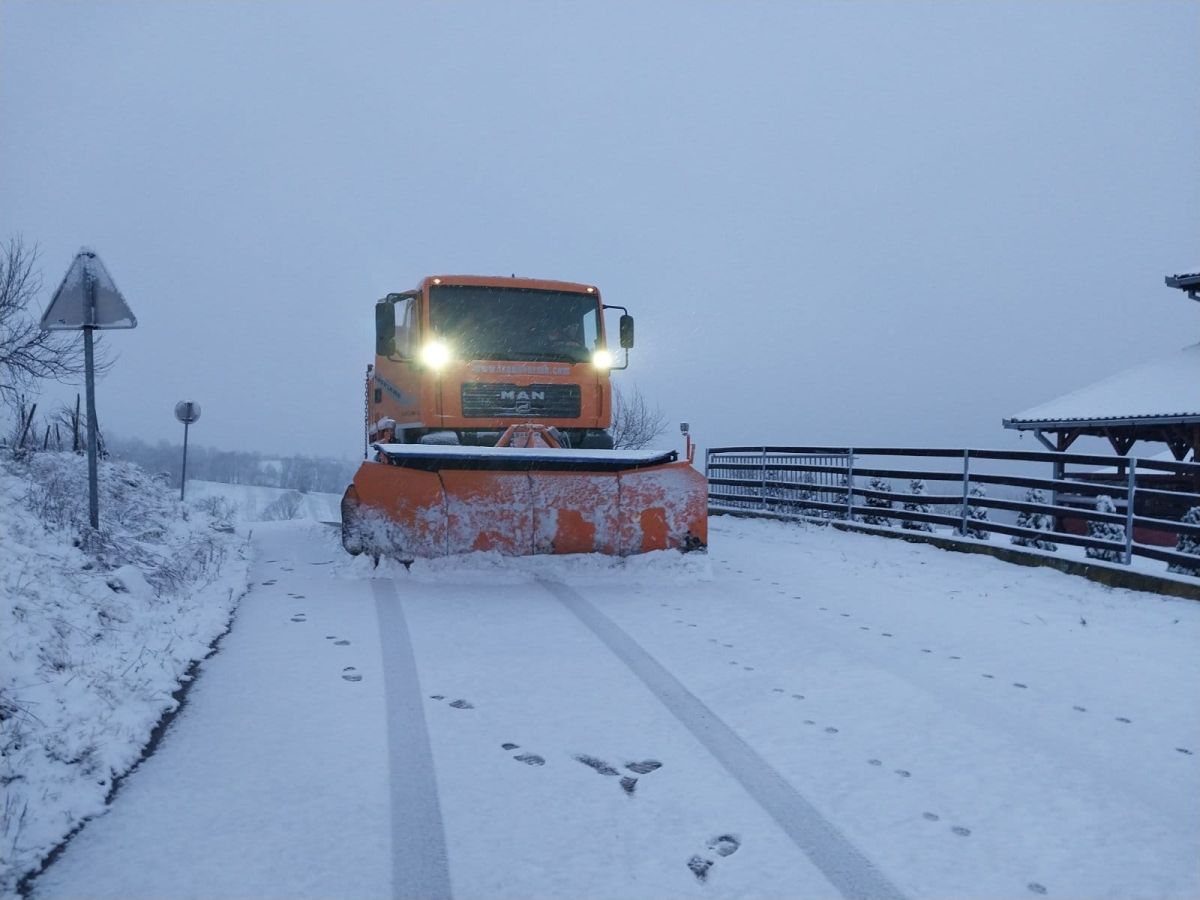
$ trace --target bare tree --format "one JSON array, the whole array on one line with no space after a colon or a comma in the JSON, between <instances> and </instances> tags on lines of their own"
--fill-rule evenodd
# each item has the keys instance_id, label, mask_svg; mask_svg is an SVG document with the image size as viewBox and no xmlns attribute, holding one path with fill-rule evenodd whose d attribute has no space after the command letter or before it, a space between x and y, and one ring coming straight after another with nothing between
<instances>
[{"instance_id":1,"label":"bare tree","mask_svg":"<svg viewBox=\"0 0 1200 900\"><path fill-rule=\"evenodd\" d=\"M665 431L667 424L666 415L657 407L651 408L636 386L630 395L626 396L614 383L612 389L612 422L610 428L614 449L640 449L646 447Z\"/></svg>"},{"instance_id":2,"label":"bare tree","mask_svg":"<svg viewBox=\"0 0 1200 900\"><path fill-rule=\"evenodd\" d=\"M43 331L33 306L43 284L37 264L39 254L36 245L28 248L19 236L0 246L0 403L11 407L38 381L45 379L66 381L84 374L84 358L79 333ZM94 367L99 375L111 367L111 359L98 352Z\"/></svg>"}]
</instances>

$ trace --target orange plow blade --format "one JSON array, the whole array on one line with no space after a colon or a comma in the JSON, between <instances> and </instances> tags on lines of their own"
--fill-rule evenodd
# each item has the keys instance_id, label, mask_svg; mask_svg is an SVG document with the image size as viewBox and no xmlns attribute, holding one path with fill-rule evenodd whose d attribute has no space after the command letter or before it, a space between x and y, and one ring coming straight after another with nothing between
<instances>
[{"instance_id":1,"label":"orange plow blade","mask_svg":"<svg viewBox=\"0 0 1200 900\"><path fill-rule=\"evenodd\" d=\"M452 447L413 445L377 445L377 461L363 462L343 500L343 542L349 552L410 559L492 550L508 555L594 553L624 556L664 549L695 550L707 545L707 486L705 477L671 452Z\"/></svg>"}]
</instances>

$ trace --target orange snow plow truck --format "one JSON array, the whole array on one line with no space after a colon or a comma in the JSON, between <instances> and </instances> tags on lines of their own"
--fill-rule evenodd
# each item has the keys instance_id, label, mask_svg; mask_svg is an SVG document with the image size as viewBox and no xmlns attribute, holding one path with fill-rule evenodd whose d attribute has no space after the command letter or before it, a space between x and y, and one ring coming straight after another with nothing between
<instances>
[{"instance_id":1,"label":"orange snow plow truck","mask_svg":"<svg viewBox=\"0 0 1200 900\"><path fill-rule=\"evenodd\" d=\"M620 309L619 342L626 358L634 340L633 319L623 307L605 307L594 285L504 277L428 276L416 290L388 295L375 304L376 357L366 376L366 443L371 450L342 499L342 538L347 551L409 560L491 549L509 555L597 553L625 556L659 549L700 550L707 544L707 484L692 464L692 442L683 461L675 451L613 449L611 372L614 360L605 333L604 309Z\"/></svg>"}]
</instances>

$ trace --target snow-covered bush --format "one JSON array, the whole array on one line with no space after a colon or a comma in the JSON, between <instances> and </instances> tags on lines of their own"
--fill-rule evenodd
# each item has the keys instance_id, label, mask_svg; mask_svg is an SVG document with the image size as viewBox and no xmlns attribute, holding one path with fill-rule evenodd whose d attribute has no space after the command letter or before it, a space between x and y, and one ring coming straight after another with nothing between
<instances>
[{"instance_id":1,"label":"snow-covered bush","mask_svg":"<svg viewBox=\"0 0 1200 900\"><path fill-rule=\"evenodd\" d=\"M211 517L218 526L218 530L227 531L232 528L237 519L239 508L237 503L225 497L218 495L211 495L193 501L193 506L203 513Z\"/></svg>"},{"instance_id":2,"label":"snow-covered bush","mask_svg":"<svg viewBox=\"0 0 1200 900\"><path fill-rule=\"evenodd\" d=\"M918 520L903 520L901 526L905 529L931 533L934 529L931 523ZM910 512L931 513L932 509L929 505L916 500L908 500L903 505L903 509ZM923 479L915 479L910 482L910 494L918 496L925 494L926 486Z\"/></svg>"},{"instance_id":3,"label":"snow-covered bush","mask_svg":"<svg viewBox=\"0 0 1200 900\"><path fill-rule=\"evenodd\" d=\"M262 509L260 518L265 521L281 521L297 519L302 517L302 509L304 501L303 495L297 491L286 491Z\"/></svg>"},{"instance_id":4,"label":"snow-covered bush","mask_svg":"<svg viewBox=\"0 0 1200 900\"><path fill-rule=\"evenodd\" d=\"M971 525L972 522L980 523L988 521L988 511L987 507L968 504L967 509L967 522L965 530L966 536L984 540L988 539L990 532L982 527ZM977 484L971 484L969 490L969 497L980 498L986 497L986 492L984 486Z\"/></svg>"},{"instance_id":5,"label":"snow-covered bush","mask_svg":"<svg viewBox=\"0 0 1200 900\"><path fill-rule=\"evenodd\" d=\"M1200 577L1200 538L1191 535L1181 534L1178 540L1176 548L1178 552L1197 556L1197 562L1194 567L1179 563L1169 564L1168 571L1173 573ZM1190 508L1181 520L1184 524L1200 525L1200 506Z\"/></svg>"},{"instance_id":6,"label":"snow-covered bush","mask_svg":"<svg viewBox=\"0 0 1200 900\"><path fill-rule=\"evenodd\" d=\"M207 654L213 640L226 628L233 605L245 588L247 563L241 553L241 538L215 531L208 515L182 507L173 491L132 464L99 461L100 530L89 529L86 458L69 453L31 453L18 460L0 458L0 780L5 793L0 809L0 895L6 895L81 821L102 811L114 781L137 762L155 724L177 704L172 696L191 663Z\"/></svg>"},{"instance_id":7,"label":"snow-covered bush","mask_svg":"<svg viewBox=\"0 0 1200 900\"><path fill-rule=\"evenodd\" d=\"M1016 524L1020 527L1051 533L1054 529L1054 521L1052 516L1041 512L1023 511L1018 516ZM1011 539L1012 544L1050 551L1057 550L1057 545L1046 538L1015 535ZM1025 498L1025 502L1033 504L1046 504L1047 500L1043 491L1039 489L1028 489Z\"/></svg>"},{"instance_id":8,"label":"snow-covered bush","mask_svg":"<svg viewBox=\"0 0 1200 900\"><path fill-rule=\"evenodd\" d=\"M1124 526L1110 522L1088 521L1087 528L1089 537L1101 540L1118 542L1123 545L1126 539L1126 534ZM1124 562L1126 553L1122 550L1104 548L1086 547L1086 557L1113 562ZM1116 507L1111 497L1107 495L1101 495L1096 499L1095 508L1097 512L1108 513L1116 513Z\"/></svg>"},{"instance_id":9,"label":"snow-covered bush","mask_svg":"<svg viewBox=\"0 0 1200 900\"><path fill-rule=\"evenodd\" d=\"M880 476L873 476L868 483L868 490L891 493L892 486L890 481ZM870 496L866 496L866 506L875 509L893 509L893 500ZM886 516L868 513L862 516L862 521L867 524L888 526L892 524L892 519Z\"/></svg>"}]
</instances>

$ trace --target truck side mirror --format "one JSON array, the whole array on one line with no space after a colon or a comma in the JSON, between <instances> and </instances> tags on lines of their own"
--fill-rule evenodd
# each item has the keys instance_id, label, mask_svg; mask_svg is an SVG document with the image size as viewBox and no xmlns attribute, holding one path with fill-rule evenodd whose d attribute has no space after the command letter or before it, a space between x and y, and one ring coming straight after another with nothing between
<instances>
[{"instance_id":1,"label":"truck side mirror","mask_svg":"<svg viewBox=\"0 0 1200 900\"><path fill-rule=\"evenodd\" d=\"M377 303L375 309L376 341L376 356L389 357L395 354L395 304L385 299Z\"/></svg>"},{"instance_id":2,"label":"truck side mirror","mask_svg":"<svg viewBox=\"0 0 1200 900\"><path fill-rule=\"evenodd\" d=\"M628 314L624 314L620 317L619 324L619 342L621 347L625 349L631 349L634 345L634 320L632 316Z\"/></svg>"}]
</instances>

